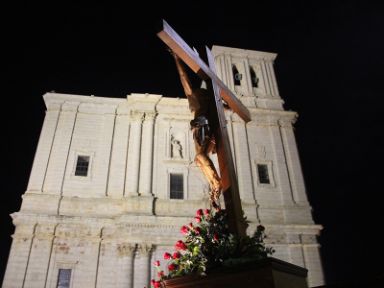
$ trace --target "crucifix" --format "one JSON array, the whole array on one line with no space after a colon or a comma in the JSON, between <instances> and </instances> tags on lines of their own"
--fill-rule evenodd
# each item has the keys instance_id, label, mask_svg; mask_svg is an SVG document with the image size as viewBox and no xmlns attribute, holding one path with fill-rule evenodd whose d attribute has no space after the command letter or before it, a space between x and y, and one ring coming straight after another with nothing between
<instances>
[{"instance_id":1,"label":"crucifix","mask_svg":"<svg viewBox=\"0 0 384 288\"><path fill-rule=\"evenodd\" d=\"M220 195L220 189L224 197L225 207L228 214L229 228L231 232L242 237L246 235L246 224L244 220L231 151L226 124L223 101L247 123L251 120L249 111L217 76L213 56L210 50L206 47L208 65L202 60L196 51L191 49L186 43L171 27L167 22L163 20L163 29L157 35L168 47L175 58L177 67L184 90L188 98L191 110L195 113L195 117L191 122L194 137L196 152L196 156L195 160L210 183L211 191L211 204L215 205L216 200ZM184 63L201 78L206 81L211 79L210 84L212 95L197 95L201 91L192 91L182 66ZM205 155L212 150L212 143L217 153L221 179L219 179L211 160ZM212 130L213 137L210 137L210 130Z\"/></svg>"}]
</instances>

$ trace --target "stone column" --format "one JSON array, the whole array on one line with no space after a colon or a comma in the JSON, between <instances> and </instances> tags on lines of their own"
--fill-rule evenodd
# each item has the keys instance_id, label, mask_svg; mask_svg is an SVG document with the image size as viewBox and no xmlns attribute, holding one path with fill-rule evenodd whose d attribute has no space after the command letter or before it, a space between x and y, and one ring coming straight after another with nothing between
<instances>
[{"instance_id":1,"label":"stone column","mask_svg":"<svg viewBox=\"0 0 384 288\"><path fill-rule=\"evenodd\" d=\"M39 141L35 155L31 172L28 185L27 192L41 192L43 188L44 181L51 152L56 130L57 124L59 117L61 103L51 103L46 100L47 111L45 117Z\"/></svg>"},{"instance_id":2,"label":"stone column","mask_svg":"<svg viewBox=\"0 0 384 288\"><path fill-rule=\"evenodd\" d=\"M154 121L156 114L153 112L145 112L145 119L143 125L141 153L140 175L139 192L141 196L152 196L153 194L151 190L152 186L153 156L153 148L154 134L153 136L154 128Z\"/></svg>"},{"instance_id":3,"label":"stone column","mask_svg":"<svg viewBox=\"0 0 384 288\"><path fill-rule=\"evenodd\" d=\"M292 119L280 119L279 122L282 141L285 153L286 161L293 195L295 203L306 204L308 203L305 189L304 179L302 171L295 138L292 125Z\"/></svg>"},{"instance_id":4,"label":"stone column","mask_svg":"<svg viewBox=\"0 0 384 288\"><path fill-rule=\"evenodd\" d=\"M28 267L24 284L24 287L28 287L35 288L45 287L47 278L49 263L52 251L52 247L54 235L55 225L51 224L47 225L42 224L38 224L35 229L35 236L32 243L31 248L29 259Z\"/></svg>"},{"instance_id":5,"label":"stone column","mask_svg":"<svg viewBox=\"0 0 384 288\"><path fill-rule=\"evenodd\" d=\"M142 124L144 113L136 111L131 114L131 126L129 138L128 157L127 168L126 170L125 195L134 196L138 196L139 180L140 158L141 135L142 133Z\"/></svg>"},{"instance_id":6,"label":"stone column","mask_svg":"<svg viewBox=\"0 0 384 288\"><path fill-rule=\"evenodd\" d=\"M150 244L145 243L139 245L138 248L136 255L138 256L135 260L134 287L150 287L150 261L151 257L152 245Z\"/></svg>"}]
</instances>

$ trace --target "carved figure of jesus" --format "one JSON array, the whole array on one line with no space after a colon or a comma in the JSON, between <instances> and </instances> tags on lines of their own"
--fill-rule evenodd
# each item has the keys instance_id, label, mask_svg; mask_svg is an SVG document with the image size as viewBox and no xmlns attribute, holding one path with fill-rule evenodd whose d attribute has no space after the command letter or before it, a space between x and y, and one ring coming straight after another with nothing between
<instances>
[{"instance_id":1,"label":"carved figure of jesus","mask_svg":"<svg viewBox=\"0 0 384 288\"><path fill-rule=\"evenodd\" d=\"M185 67L177 55L171 51L170 51L174 58L183 88L188 100L190 109L194 114L194 118L190 123L194 141L196 154L195 157L195 162L199 167L205 176L210 186L210 202L213 207L218 207L218 199L219 199L222 187L220 178L211 159L209 158L208 154L215 151L215 147L216 145L213 133L210 126L209 119L209 102L208 100L209 94L207 89L199 88L193 88L187 74Z\"/></svg>"}]
</instances>

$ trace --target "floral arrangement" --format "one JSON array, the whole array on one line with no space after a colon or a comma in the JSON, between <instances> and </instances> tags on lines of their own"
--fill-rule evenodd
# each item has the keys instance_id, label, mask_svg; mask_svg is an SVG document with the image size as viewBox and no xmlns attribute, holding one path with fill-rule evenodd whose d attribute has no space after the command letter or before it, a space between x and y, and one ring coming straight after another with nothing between
<instances>
[{"instance_id":1,"label":"floral arrangement","mask_svg":"<svg viewBox=\"0 0 384 288\"><path fill-rule=\"evenodd\" d=\"M194 274L199 275L206 275L207 273L220 267L227 267L263 259L274 253L273 248L265 246L264 241L266 237L264 227L259 224L253 236L239 237L229 232L226 210L216 209L201 209L197 210L195 218L195 223L190 223L181 227L180 231L185 237L184 241L180 240L175 243L175 251L172 253L164 253L163 258L168 261L167 266L169 272L166 274L160 267L160 262L158 259L153 263L157 270L158 280L152 279L151 282L152 287L156 288L165 287L164 280L173 278L179 276Z\"/></svg>"}]
</instances>

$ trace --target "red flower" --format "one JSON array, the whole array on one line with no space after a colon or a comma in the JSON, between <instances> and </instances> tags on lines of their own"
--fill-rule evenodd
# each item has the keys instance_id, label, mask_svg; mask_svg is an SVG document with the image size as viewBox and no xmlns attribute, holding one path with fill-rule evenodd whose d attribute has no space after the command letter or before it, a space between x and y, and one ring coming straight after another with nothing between
<instances>
[{"instance_id":1,"label":"red flower","mask_svg":"<svg viewBox=\"0 0 384 288\"><path fill-rule=\"evenodd\" d=\"M199 223L201 222L201 218L196 216L195 219L196 222Z\"/></svg>"},{"instance_id":2,"label":"red flower","mask_svg":"<svg viewBox=\"0 0 384 288\"><path fill-rule=\"evenodd\" d=\"M171 258L171 254L167 252L165 252L163 256L163 257L165 260L169 260Z\"/></svg>"},{"instance_id":3,"label":"red flower","mask_svg":"<svg viewBox=\"0 0 384 288\"><path fill-rule=\"evenodd\" d=\"M183 225L180 230L183 235L184 233L184 235L188 233L189 229L187 226Z\"/></svg>"},{"instance_id":4,"label":"red flower","mask_svg":"<svg viewBox=\"0 0 384 288\"><path fill-rule=\"evenodd\" d=\"M217 233L215 233L213 237L214 241L218 241L219 239L219 237Z\"/></svg>"},{"instance_id":5,"label":"red flower","mask_svg":"<svg viewBox=\"0 0 384 288\"><path fill-rule=\"evenodd\" d=\"M194 230L197 235L200 235L201 231L201 228L199 227L195 227Z\"/></svg>"},{"instance_id":6,"label":"red flower","mask_svg":"<svg viewBox=\"0 0 384 288\"><path fill-rule=\"evenodd\" d=\"M193 228L193 223L191 221L189 224L189 228Z\"/></svg>"},{"instance_id":7,"label":"red flower","mask_svg":"<svg viewBox=\"0 0 384 288\"><path fill-rule=\"evenodd\" d=\"M154 262L154 266L158 267L159 265L160 267L160 262L161 261L157 260Z\"/></svg>"},{"instance_id":8,"label":"red flower","mask_svg":"<svg viewBox=\"0 0 384 288\"><path fill-rule=\"evenodd\" d=\"M210 210L209 209L205 209L204 211L204 215L208 216L210 212Z\"/></svg>"},{"instance_id":9,"label":"red flower","mask_svg":"<svg viewBox=\"0 0 384 288\"><path fill-rule=\"evenodd\" d=\"M175 259L179 259L181 257L181 253L179 252L174 252L173 255L174 260Z\"/></svg>"},{"instance_id":10,"label":"red flower","mask_svg":"<svg viewBox=\"0 0 384 288\"><path fill-rule=\"evenodd\" d=\"M153 279L151 279L151 285L154 286L156 281Z\"/></svg>"},{"instance_id":11,"label":"red flower","mask_svg":"<svg viewBox=\"0 0 384 288\"><path fill-rule=\"evenodd\" d=\"M169 271L173 271L176 270L177 266L175 264L172 264L168 265L168 267Z\"/></svg>"},{"instance_id":12,"label":"red flower","mask_svg":"<svg viewBox=\"0 0 384 288\"><path fill-rule=\"evenodd\" d=\"M159 271L157 274L159 278L163 278L164 276L164 271Z\"/></svg>"},{"instance_id":13,"label":"red flower","mask_svg":"<svg viewBox=\"0 0 384 288\"><path fill-rule=\"evenodd\" d=\"M196 217L201 217L203 215L203 211L204 210L200 209L196 211Z\"/></svg>"},{"instance_id":14,"label":"red flower","mask_svg":"<svg viewBox=\"0 0 384 288\"><path fill-rule=\"evenodd\" d=\"M176 242L175 247L176 250L186 250L187 248L187 247L183 241L180 240Z\"/></svg>"},{"instance_id":15,"label":"red flower","mask_svg":"<svg viewBox=\"0 0 384 288\"><path fill-rule=\"evenodd\" d=\"M159 281L155 281L154 285L153 283L154 288L161 288L161 282Z\"/></svg>"}]
</instances>

